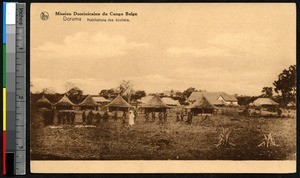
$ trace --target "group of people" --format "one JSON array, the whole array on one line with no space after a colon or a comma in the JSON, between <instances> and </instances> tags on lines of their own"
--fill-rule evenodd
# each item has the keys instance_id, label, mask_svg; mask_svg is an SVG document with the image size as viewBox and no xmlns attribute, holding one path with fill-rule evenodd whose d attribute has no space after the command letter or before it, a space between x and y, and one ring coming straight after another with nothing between
<instances>
[{"instance_id":1,"label":"group of people","mask_svg":"<svg viewBox=\"0 0 300 178\"><path fill-rule=\"evenodd\" d=\"M115 111L112 115L107 111L104 112L104 114L100 114L99 112L95 113L91 110L84 110L82 113L82 124L86 124L89 125L94 124L98 124L102 121L104 122L108 122L109 118L112 116L114 122L118 122L119 118L118 115L118 111ZM69 111L59 111L57 116L58 118L58 124L74 124L75 122L75 112ZM168 113L166 112L159 112L157 115L156 112L146 112L145 115L145 122L155 122L157 117L158 118L160 123L166 123L167 121ZM129 118L128 124L133 126L137 122L138 114L136 110L130 110L128 115L128 112L123 112L122 119L122 123L125 124L126 122L127 114ZM191 125L193 117L193 112L185 112L181 111L183 112L177 112L176 115L176 122L183 121L184 121L184 117L187 116L186 123ZM54 123L54 111L47 111L43 114L45 126L46 125L50 125Z\"/></svg>"},{"instance_id":2,"label":"group of people","mask_svg":"<svg viewBox=\"0 0 300 178\"><path fill-rule=\"evenodd\" d=\"M48 110L50 111L45 111L43 114L44 121L43 119L44 122L44 125L50 125L54 123L54 110Z\"/></svg>"},{"instance_id":3,"label":"group of people","mask_svg":"<svg viewBox=\"0 0 300 178\"><path fill-rule=\"evenodd\" d=\"M100 114L98 111L95 115L92 110L88 111L86 111L84 110L82 114L82 123L85 124L94 124L92 123L98 124L102 121L101 120L104 122L108 122L110 115L108 111L105 111L104 114ZM137 122L137 118L138 114L137 111L132 111L132 109L129 113L129 125L132 125ZM118 122L119 118L118 115L118 111L115 111L113 114L113 120L114 122ZM122 119L122 123L125 124L126 122L127 112L123 112Z\"/></svg>"},{"instance_id":4,"label":"group of people","mask_svg":"<svg viewBox=\"0 0 300 178\"><path fill-rule=\"evenodd\" d=\"M156 113L154 112L146 112L145 115L145 122L149 122L150 120L150 115L151 117L151 122L155 122L156 118ZM159 112L158 114L158 118L160 123L164 123L167 122L167 116L168 118L167 112Z\"/></svg>"},{"instance_id":5,"label":"group of people","mask_svg":"<svg viewBox=\"0 0 300 178\"><path fill-rule=\"evenodd\" d=\"M82 113L82 122L83 124L87 124L89 125L94 123L99 124L101 119L102 120L105 122L107 122L109 118L109 115L107 111L102 115L101 114L97 112L95 115L92 110L88 111L84 110Z\"/></svg>"},{"instance_id":6,"label":"group of people","mask_svg":"<svg viewBox=\"0 0 300 178\"><path fill-rule=\"evenodd\" d=\"M183 121L184 121L184 119L185 115L187 115L186 123L189 124L193 123L192 122L192 121L194 114L192 111L188 112L187 113L187 114L184 113L186 112L181 111L183 112L177 112L176 115L176 122Z\"/></svg>"},{"instance_id":7,"label":"group of people","mask_svg":"<svg viewBox=\"0 0 300 178\"><path fill-rule=\"evenodd\" d=\"M58 118L58 124L74 124L75 122L75 112L67 111L60 111L57 116Z\"/></svg>"}]
</instances>

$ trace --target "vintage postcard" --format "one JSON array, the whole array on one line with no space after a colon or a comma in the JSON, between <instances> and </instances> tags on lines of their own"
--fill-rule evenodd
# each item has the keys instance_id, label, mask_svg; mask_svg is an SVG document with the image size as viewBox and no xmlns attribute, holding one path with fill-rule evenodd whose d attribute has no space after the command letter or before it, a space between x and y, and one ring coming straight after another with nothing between
<instances>
[{"instance_id":1,"label":"vintage postcard","mask_svg":"<svg viewBox=\"0 0 300 178\"><path fill-rule=\"evenodd\" d=\"M78 3L31 3L30 38L30 147L31 172L36 173L292 173L296 171L296 5L291 3L180 3L156 4Z\"/></svg>"}]
</instances>

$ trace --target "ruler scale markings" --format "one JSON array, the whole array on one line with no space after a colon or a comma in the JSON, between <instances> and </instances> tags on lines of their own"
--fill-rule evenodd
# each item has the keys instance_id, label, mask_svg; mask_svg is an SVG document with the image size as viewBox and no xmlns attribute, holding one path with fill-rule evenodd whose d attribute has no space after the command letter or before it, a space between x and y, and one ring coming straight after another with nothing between
<instances>
[{"instance_id":1,"label":"ruler scale markings","mask_svg":"<svg viewBox=\"0 0 300 178\"><path fill-rule=\"evenodd\" d=\"M21 114L17 114L15 126L16 128L16 155L15 159L16 165L16 175L24 175L26 172L26 102L25 104L26 98L26 44L25 46L26 40L26 3L17 3L17 23L16 34L17 32L16 43L16 72L16 95L15 100L17 108L16 107L16 112Z\"/></svg>"}]
</instances>

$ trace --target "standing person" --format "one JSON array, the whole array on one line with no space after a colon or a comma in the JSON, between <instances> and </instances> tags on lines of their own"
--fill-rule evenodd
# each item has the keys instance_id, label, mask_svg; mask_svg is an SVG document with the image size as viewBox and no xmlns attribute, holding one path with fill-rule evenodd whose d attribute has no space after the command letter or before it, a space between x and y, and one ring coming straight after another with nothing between
<instances>
[{"instance_id":1,"label":"standing person","mask_svg":"<svg viewBox=\"0 0 300 178\"><path fill-rule=\"evenodd\" d=\"M182 109L180 116L181 117L181 121L184 121L184 113Z\"/></svg>"},{"instance_id":2,"label":"standing person","mask_svg":"<svg viewBox=\"0 0 300 178\"><path fill-rule=\"evenodd\" d=\"M147 111L145 114L145 122L149 122L149 113Z\"/></svg>"},{"instance_id":3,"label":"standing person","mask_svg":"<svg viewBox=\"0 0 300 178\"><path fill-rule=\"evenodd\" d=\"M138 114L136 110L134 110L133 114L134 112L134 123L137 123L137 120Z\"/></svg>"},{"instance_id":4,"label":"standing person","mask_svg":"<svg viewBox=\"0 0 300 178\"><path fill-rule=\"evenodd\" d=\"M187 118L186 123L189 123L190 121L190 112L187 113Z\"/></svg>"},{"instance_id":5,"label":"standing person","mask_svg":"<svg viewBox=\"0 0 300 178\"><path fill-rule=\"evenodd\" d=\"M180 120L180 113L178 112L176 112L176 122L179 122Z\"/></svg>"},{"instance_id":6,"label":"standing person","mask_svg":"<svg viewBox=\"0 0 300 178\"><path fill-rule=\"evenodd\" d=\"M194 116L194 112L192 111L191 110L191 115L190 124L192 124L193 116Z\"/></svg>"},{"instance_id":7,"label":"standing person","mask_svg":"<svg viewBox=\"0 0 300 178\"><path fill-rule=\"evenodd\" d=\"M89 124L92 124L93 123L93 119L94 115L91 109L90 113Z\"/></svg>"},{"instance_id":8,"label":"standing person","mask_svg":"<svg viewBox=\"0 0 300 178\"><path fill-rule=\"evenodd\" d=\"M117 111L115 111L114 116L114 122L117 122L118 118Z\"/></svg>"},{"instance_id":9,"label":"standing person","mask_svg":"<svg viewBox=\"0 0 300 178\"><path fill-rule=\"evenodd\" d=\"M55 112L53 108L51 111L51 117L50 124L54 124L54 118Z\"/></svg>"},{"instance_id":10,"label":"standing person","mask_svg":"<svg viewBox=\"0 0 300 178\"><path fill-rule=\"evenodd\" d=\"M75 112L71 112L71 124L74 124L75 122Z\"/></svg>"},{"instance_id":11,"label":"standing person","mask_svg":"<svg viewBox=\"0 0 300 178\"><path fill-rule=\"evenodd\" d=\"M152 112L152 122L155 122L155 112Z\"/></svg>"},{"instance_id":12,"label":"standing person","mask_svg":"<svg viewBox=\"0 0 300 178\"><path fill-rule=\"evenodd\" d=\"M66 112L66 123L69 124L70 124L70 112Z\"/></svg>"},{"instance_id":13,"label":"standing person","mask_svg":"<svg viewBox=\"0 0 300 178\"><path fill-rule=\"evenodd\" d=\"M61 124L61 118L62 116L60 110L58 113L58 124Z\"/></svg>"},{"instance_id":14,"label":"standing person","mask_svg":"<svg viewBox=\"0 0 300 178\"><path fill-rule=\"evenodd\" d=\"M162 112L159 112L158 118L159 116L159 122L162 123L163 121L163 116Z\"/></svg>"},{"instance_id":15,"label":"standing person","mask_svg":"<svg viewBox=\"0 0 300 178\"><path fill-rule=\"evenodd\" d=\"M65 124L65 112L62 111L61 114L61 124Z\"/></svg>"},{"instance_id":16,"label":"standing person","mask_svg":"<svg viewBox=\"0 0 300 178\"><path fill-rule=\"evenodd\" d=\"M85 109L82 114L82 121L84 125L86 121L86 116Z\"/></svg>"},{"instance_id":17,"label":"standing person","mask_svg":"<svg viewBox=\"0 0 300 178\"><path fill-rule=\"evenodd\" d=\"M87 125L91 124L90 123L91 112L88 112L86 120Z\"/></svg>"},{"instance_id":18,"label":"standing person","mask_svg":"<svg viewBox=\"0 0 300 178\"><path fill-rule=\"evenodd\" d=\"M109 122L108 121L109 116L107 111L105 111L103 118L105 122Z\"/></svg>"},{"instance_id":19,"label":"standing person","mask_svg":"<svg viewBox=\"0 0 300 178\"><path fill-rule=\"evenodd\" d=\"M188 114L188 118L187 122L188 124L192 124L193 114L193 112L191 110Z\"/></svg>"},{"instance_id":20,"label":"standing person","mask_svg":"<svg viewBox=\"0 0 300 178\"><path fill-rule=\"evenodd\" d=\"M100 114L99 112L99 123L100 123L102 119L104 122L104 114Z\"/></svg>"},{"instance_id":21,"label":"standing person","mask_svg":"<svg viewBox=\"0 0 300 178\"><path fill-rule=\"evenodd\" d=\"M126 116L126 112L124 111L122 119L122 123L125 124Z\"/></svg>"},{"instance_id":22,"label":"standing person","mask_svg":"<svg viewBox=\"0 0 300 178\"><path fill-rule=\"evenodd\" d=\"M96 124L99 124L100 122L101 117L100 113L97 112L96 117Z\"/></svg>"},{"instance_id":23,"label":"standing person","mask_svg":"<svg viewBox=\"0 0 300 178\"><path fill-rule=\"evenodd\" d=\"M129 124L130 126L134 125L134 116L135 118L134 113L131 109L130 111L129 116Z\"/></svg>"},{"instance_id":24,"label":"standing person","mask_svg":"<svg viewBox=\"0 0 300 178\"><path fill-rule=\"evenodd\" d=\"M49 116L48 111L45 111L43 114L44 121L44 125L48 125L48 120Z\"/></svg>"},{"instance_id":25,"label":"standing person","mask_svg":"<svg viewBox=\"0 0 300 178\"><path fill-rule=\"evenodd\" d=\"M164 115L164 122L167 122L167 112L165 110Z\"/></svg>"}]
</instances>

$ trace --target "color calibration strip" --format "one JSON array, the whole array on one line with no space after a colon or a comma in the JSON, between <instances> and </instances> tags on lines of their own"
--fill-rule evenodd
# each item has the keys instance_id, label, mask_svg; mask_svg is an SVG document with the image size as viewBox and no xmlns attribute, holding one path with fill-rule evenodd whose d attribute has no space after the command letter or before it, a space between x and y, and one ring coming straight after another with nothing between
<instances>
[{"instance_id":1,"label":"color calibration strip","mask_svg":"<svg viewBox=\"0 0 300 178\"><path fill-rule=\"evenodd\" d=\"M3 170L3 174L6 175L6 3L3 3L3 29L3 67L2 71L3 81L3 85L2 83L3 89L3 138L2 140L3 142L2 147L3 145L2 152L3 156L2 154L3 161L2 159Z\"/></svg>"},{"instance_id":2,"label":"color calibration strip","mask_svg":"<svg viewBox=\"0 0 300 178\"><path fill-rule=\"evenodd\" d=\"M26 65L25 30L26 24L25 11L26 7L24 3L17 3L7 2L3 4L3 175L21 175L25 174L25 167L26 163L25 158L26 153L25 150L25 143L26 139L25 132L26 103L25 102L26 85L25 71ZM18 100L20 92L22 99ZM18 111L22 111L19 114Z\"/></svg>"}]
</instances>

